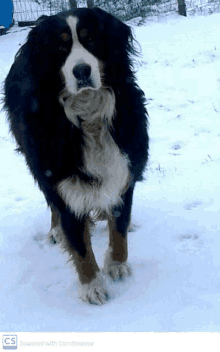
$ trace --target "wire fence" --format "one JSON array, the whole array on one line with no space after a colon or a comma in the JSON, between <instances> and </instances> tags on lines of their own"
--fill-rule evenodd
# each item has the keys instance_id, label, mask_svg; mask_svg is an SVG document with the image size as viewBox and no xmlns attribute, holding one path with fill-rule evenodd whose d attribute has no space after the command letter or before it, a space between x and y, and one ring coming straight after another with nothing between
<instances>
[{"instance_id":1,"label":"wire fence","mask_svg":"<svg viewBox=\"0 0 220 352\"><path fill-rule=\"evenodd\" d=\"M95 0L94 5L104 9L109 12L116 14L120 18L124 20L128 20L136 16L148 16L157 13L163 12L178 11L177 0L122 0L118 1L112 0ZM13 18L15 22L30 21L34 21L42 15L52 15L65 10L70 9L69 0L13 0L14 10ZM78 7L87 7L86 1L80 0L77 3Z\"/></svg>"},{"instance_id":2,"label":"wire fence","mask_svg":"<svg viewBox=\"0 0 220 352\"><path fill-rule=\"evenodd\" d=\"M52 15L65 10L69 9L69 1L67 0L55 0L51 1L39 0L13 0L14 9L13 18L15 22L30 21L34 21L38 19L41 15Z\"/></svg>"},{"instance_id":3,"label":"wire fence","mask_svg":"<svg viewBox=\"0 0 220 352\"><path fill-rule=\"evenodd\" d=\"M123 20L129 20L135 17L141 17L140 24L148 17L164 15L174 12L178 12L178 5L177 0L102 0L94 0L94 5L104 9L109 12L116 15ZM13 22L17 23L21 26L34 24L30 22L36 21L41 15L52 15L65 10L70 9L70 0L13 0L13 4L14 8L13 13ZM186 12L187 16L197 14L205 14L205 15L217 12L220 12L220 0L185 0L186 6ZM77 0L78 7L86 7L87 3L86 0ZM3 29L2 34L6 33L7 29ZM0 5L0 12L4 2ZM1 28L0 33L1 35Z\"/></svg>"},{"instance_id":4,"label":"wire fence","mask_svg":"<svg viewBox=\"0 0 220 352\"><path fill-rule=\"evenodd\" d=\"M209 15L215 13L220 12L220 0L185 0L186 4L187 12L187 16L194 15Z\"/></svg>"}]
</instances>

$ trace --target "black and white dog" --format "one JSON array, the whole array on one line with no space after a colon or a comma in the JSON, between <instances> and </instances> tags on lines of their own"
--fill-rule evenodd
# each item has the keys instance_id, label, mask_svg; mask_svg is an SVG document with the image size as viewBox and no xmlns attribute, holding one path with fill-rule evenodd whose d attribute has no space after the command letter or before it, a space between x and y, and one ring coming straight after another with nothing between
<instances>
[{"instance_id":1,"label":"black and white dog","mask_svg":"<svg viewBox=\"0 0 220 352\"><path fill-rule=\"evenodd\" d=\"M60 241L78 270L81 298L92 304L103 304L109 297L103 278L92 251L90 233L91 217L107 218L109 227L109 246L105 257L104 272L108 274L115 280L128 276L131 272L127 262L127 232L130 221L133 192L136 181L141 181L143 172L147 162L148 152L147 115L144 93L137 85L132 65L132 55L136 55L131 28L99 8L87 9L83 8L60 13L51 17L43 16L29 34L26 42L19 50L5 82L5 103L11 130L17 142L19 151L24 154L28 166L43 193L52 212L52 222L50 235L56 241Z\"/></svg>"}]
</instances>

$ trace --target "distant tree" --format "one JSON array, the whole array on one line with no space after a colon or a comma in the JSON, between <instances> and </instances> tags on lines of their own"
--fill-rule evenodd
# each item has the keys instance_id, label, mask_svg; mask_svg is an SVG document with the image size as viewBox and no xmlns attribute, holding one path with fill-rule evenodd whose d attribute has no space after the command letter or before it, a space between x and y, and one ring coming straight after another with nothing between
<instances>
[{"instance_id":1,"label":"distant tree","mask_svg":"<svg viewBox=\"0 0 220 352\"><path fill-rule=\"evenodd\" d=\"M77 0L69 0L70 9L71 8L77 8Z\"/></svg>"}]
</instances>

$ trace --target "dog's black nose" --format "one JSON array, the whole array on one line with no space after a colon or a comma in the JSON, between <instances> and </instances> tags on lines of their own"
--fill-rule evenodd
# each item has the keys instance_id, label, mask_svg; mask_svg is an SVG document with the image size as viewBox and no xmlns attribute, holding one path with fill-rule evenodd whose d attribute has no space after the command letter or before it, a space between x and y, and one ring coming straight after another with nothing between
<instances>
[{"instance_id":1,"label":"dog's black nose","mask_svg":"<svg viewBox=\"0 0 220 352\"><path fill-rule=\"evenodd\" d=\"M84 80L89 78L91 73L91 67L89 65L85 64L78 64L80 65L76 65L73 69L73 75L74 75L76 79L80 80Z\"/></svg>"}]
</instances>

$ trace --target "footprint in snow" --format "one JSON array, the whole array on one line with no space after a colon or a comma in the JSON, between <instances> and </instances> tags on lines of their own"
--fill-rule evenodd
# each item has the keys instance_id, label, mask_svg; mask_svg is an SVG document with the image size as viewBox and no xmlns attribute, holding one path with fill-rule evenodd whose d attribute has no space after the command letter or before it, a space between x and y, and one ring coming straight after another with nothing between
<instances>
[{"instance_id":1,"label":"footprint in snow","mask_svg":"<svg viewBox=\"0 0 220 352\"><path fill-rule=\"evenodd\" d=\"M16 196L15 201L19 202L25 200L27 198L23 197L17 197Z\"/></svg>"},{"instance_id":2,"label":"footprint in snow","mask_svg":"<svg viewBox=\"0 0 220 352\"><path fill-rule=\"evenodd\" d=\"M180 252L185 252L191 254L192 254L199 251L203 248L203 243L202 239L200 235L186 230L187 231L185 234L181 234L178 238L178 242L176 246L176 250Z\"/></svg>"},{"instance_id":3,"label":"footprint in snow","mask_svg":"<svg viewBox=\"0 0 220 352\"><path fill-rule=\"evenodd\" d=\"M38 247L42 249L43 247L44 249L44 235L41 233L37 233L34 237L33 235L33 239L38 245Z\"/></svg>"},{"instance_id":4,"label":"footprint in snow","mask_svg":"<svg viewBox=\"0 0 220 352\"><path fill-rule=\"evenodd\" d=\"M191 210L198 207L200 205L204 203L200 200L195 200L191 202L184 205L184 209L187 210Z\"/></svg>"}]
</instances>

